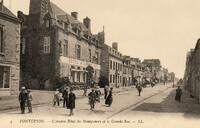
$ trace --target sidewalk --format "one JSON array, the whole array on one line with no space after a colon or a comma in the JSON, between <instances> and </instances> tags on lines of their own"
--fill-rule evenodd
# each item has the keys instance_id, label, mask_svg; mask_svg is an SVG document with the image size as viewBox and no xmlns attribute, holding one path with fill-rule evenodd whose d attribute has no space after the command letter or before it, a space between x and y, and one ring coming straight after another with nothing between
<instances>
[{"instance_id":1,"label":"sidewalk","mask_svg":"<svg viewBox=\"0 0 200 128\"><path fill-rule=\"evenodd\" d=\"M52 104L53 106L53 97L54 91L46 91L36 90L32 90L31 92L33 96L32 106L39 105ZM19 106L18 95L13 95L15 96L5 96L1 97L0 104L0 111L8 110L13 109L19 108ZM113 89L113 93L118 93L123 91L127 91L131 89L132 88L134 87L132 86L128 86L130 87L125 87L115 88ZM83 98L87 98L85 97L83 97L83 90L75 90L74 92L76 95L77 99ZM104 90L103 88L99 89L101 90L102 95L104 95ZM88 89L87 92L87 94L92 90L90 89ZM62 95L61 93L60 95Z\"/></svg>"}]
</instances>

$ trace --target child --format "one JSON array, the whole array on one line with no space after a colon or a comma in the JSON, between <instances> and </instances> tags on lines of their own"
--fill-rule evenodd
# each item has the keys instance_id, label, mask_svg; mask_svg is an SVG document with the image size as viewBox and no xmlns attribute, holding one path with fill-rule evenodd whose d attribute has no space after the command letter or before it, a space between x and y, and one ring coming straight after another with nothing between
<instances>
[{"instance_id":1,"label":"child","mask_svg":"<svg viewBox=\"0 0 200 128\"><path fill-rule=\"evenodd\" d=\"M53 98L54 103L54 107L56 105L56 101L58 106L59 106L60 97L59 94L59 90L57 88L54 94L54 100Z\"/></svg>"},{"instance_id":2,"label":"child","mask_svg":"<svg viewBox=\"0 0 200 128\"><path fill-rule=\"evenodd\" d=\"M27 101L28 113L32 113L32 106L31 101L33 100L32 95L30 92L32 91L29 89L27 91Z\"/></svg>"},{"instance_id":3,"label":"child","mask_svg":"<svg viewBox=\"0 0 200 128\"><path fill-rule=\"evenodd\" d=\"M89 97L90 109L93 110L95 105L96 99L96 92L95 94L94 89L92 89L92 90L88 95Z\"/></svg>"}]
</instances>

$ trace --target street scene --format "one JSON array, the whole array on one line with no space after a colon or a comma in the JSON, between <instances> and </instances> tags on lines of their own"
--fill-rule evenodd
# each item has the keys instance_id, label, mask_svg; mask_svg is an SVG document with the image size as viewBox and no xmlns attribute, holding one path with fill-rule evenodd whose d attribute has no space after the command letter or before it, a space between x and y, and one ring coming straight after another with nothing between
<instances>
[{"instance_id":1,"label":"street scene","mask_svg":"<svg viewBox=\"0 0 200 128\"><path fill-rule=\"evenodd\" d=\"M181 1L177 0L162 1L154 0L145 1L129 0L121 1L109 0L111 1L101 0L90 1L68 0L64 1L58 0L25 0L21 1L7 0L0 0L0 115L3 127L13 127L17 128L30 127L99 127L120 127L141 128L152 127L156 128L181 127L188 127L197 128L200 117L200 88L199 33L200 19L196 12L200 11L198 6L200 2L196 1L189 2L186 0Z\"/></svg>"}]
</instances>

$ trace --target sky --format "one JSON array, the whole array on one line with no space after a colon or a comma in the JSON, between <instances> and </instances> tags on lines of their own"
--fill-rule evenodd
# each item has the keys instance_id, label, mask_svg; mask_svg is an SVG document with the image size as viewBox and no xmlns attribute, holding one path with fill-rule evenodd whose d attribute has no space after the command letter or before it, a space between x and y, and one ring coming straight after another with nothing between
<instances>
[{"instance_id":1,"label":"sky","mask_svg":"<svg viewBox=\"0 0 200 128\"><path fill-rule=\"evenodd\" d=\"M160 59L162 67L168 68L169 72L174 72L178 78L183 77L185 68L186 56L187 53L190 49L195 47L197 41L200 36L200 0L49 0L58 6L69 14L74 11L78 12L78 20L82 22L84 17L88 16L91 20L91 28L93 35L103 30L103 26L105 26L105 32L106 44L112 46L112 42L118 42L118 50L124 55L128 55L135 58L146 59ZM10 9L15 15L19 10L28 15L29 10L29 4L30 0L4 0L4 5Z\"/></svg>"}]
</instances>

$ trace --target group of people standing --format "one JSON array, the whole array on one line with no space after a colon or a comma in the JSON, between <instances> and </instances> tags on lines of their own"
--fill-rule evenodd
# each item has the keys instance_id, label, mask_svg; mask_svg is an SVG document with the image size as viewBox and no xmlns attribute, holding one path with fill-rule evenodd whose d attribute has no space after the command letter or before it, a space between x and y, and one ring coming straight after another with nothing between
<instances>
[{"instance_id":1,"label":"group of people standing","mask_svg":"<svg viewBox=\"0 0 200 128\"><path fill-rule=\"evenodd\" d=\"M74 113L73 109L75 108L75 104L76 96L73 92L73 88L70 88L69 91L69 95L68 92L68 88L65 88L63 92L62 91L63 105L64 109L66 107L68 109L70 109L70 114L69 114L70 116L74 115ZM53 98L54 106L56 105L56 102L59 107L60 105L60 98L61 100L60 96L59 89L56 89L55 93L54 94L54 100Z\"/></svg>"},{"instance_id":2,"label":"group of people standing","mask_svg":"<svg viewBox=\"0 0 200 128\"><path fill-rule=\"evenodd\" d=\"M101 94L100 88L98 85L96 89L92 88L90 93L88 95L90 107L90 110L94 110L95 104L96 102L100 102L100 98ZM104 90L104 94L105 104L109 106L111 106L113 99L112 92L113 88L111 86L110 91L108 87L109 86L105 86Z\"/></svg>"},{"instance_id":3,"label":"group of people standing","mask_svg":"<svg viewBox=\"0 0 200 128\"><path fill-rule=\"evenodd\" d=\"M28 113L32 113L32 103L31 103L33 99L31 92L30 88L29 90L28 88L27 91L25 87L23 87L22 86L21 91L18 98L19 102L20 102L21 114L25 114L25 108L27 104L28 109Z\"/></svg>"}]
</instances>

